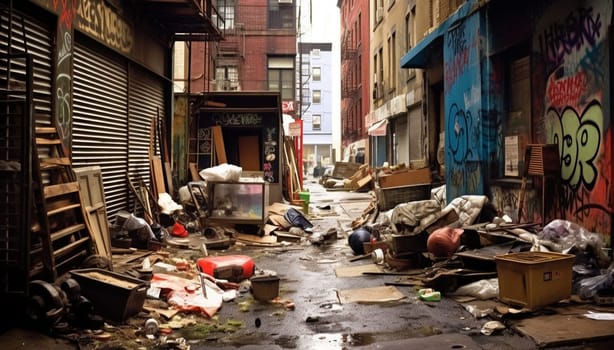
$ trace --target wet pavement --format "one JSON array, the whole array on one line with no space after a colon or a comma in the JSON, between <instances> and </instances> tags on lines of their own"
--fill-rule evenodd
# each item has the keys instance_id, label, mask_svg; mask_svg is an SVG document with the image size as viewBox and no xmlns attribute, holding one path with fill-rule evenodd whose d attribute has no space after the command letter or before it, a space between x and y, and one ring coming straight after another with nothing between
<instances>
[{"instance_id":1,"label":"wet pavement","mask_svg":"<svg viewBox=\"0 0 614 350\"><path fill-rule=\"evenodd\" d=\"M456 302L444 296L440 302L427 302L419 300L416 287L396 287L405 296L400 300L381 303L340 303L337 291L360 288L382 286L387 282L394 282L395 276L379 275L375 276L337 277L335 272L337 268L372 263L370 259L351 261L355 256L347 242L347 236L351 231L350 222L361 215L373 198L370 192L327 191L313 180L306 184L311 194L309 219L314 226L314 235L325 232L332 228L337 229L338 237L324 244L313 245L307 238L302 242L280 247L259 247L237 244L226 251L211 252L218 254L243 254L252 257L258 268L275 271L280 278L278 302L256 301L248 291L241 292L236 300L225 303L211 321L183 314L183 321L194 319L194 324L174 329L168 338L184 338L191 349L349 349L353 348L368 349L533 349L537 346L532 340L507 329L489 336L481 334L480 329L487 320L477 319ZM19 329L13 329L0 335L0 349L62 349L77 348L75 344ZM134 337L142 339L142 333L132 332L132 336L118 342L81 344L80 348L119 349L182 348L159 345L160 337L152 341L134 341ZM592 343L556 349L612 349L612 343ZM139 316L129 320L135 324L142 323L150 316Z\"/></svg>"}]
</instances>

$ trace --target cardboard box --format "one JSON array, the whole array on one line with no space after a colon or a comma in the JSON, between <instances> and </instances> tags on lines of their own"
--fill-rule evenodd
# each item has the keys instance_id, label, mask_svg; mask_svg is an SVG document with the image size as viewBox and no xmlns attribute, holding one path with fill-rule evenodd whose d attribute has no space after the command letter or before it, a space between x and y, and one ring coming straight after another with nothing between
<instances>
[{"instance_id":1,"label":"cardboard box","mask_svg":"<svg viewBox=\"0 0 614 350\"><path fill-rule=\"evenodd\" d=\"M522 252L502 255L495 257L499 282L499 300L512 305L534 310L570 297L572 286L572 267L575 256L571 254L566 254L551 252Z\"/></svg>"},{"instance_id":2,"label":"cardboard box","mask_svg":"<svg viewBox=\"0 0 614 350\"><path fill-rule=\"evenodd\" d=\"M422 169L409 170L387 175L383 175L379 176L378 181L381 188L385 188L405 186L415 185L422 184L430 184L432 181L430 168L424 168Z\"/></svg>"}]
</instances>

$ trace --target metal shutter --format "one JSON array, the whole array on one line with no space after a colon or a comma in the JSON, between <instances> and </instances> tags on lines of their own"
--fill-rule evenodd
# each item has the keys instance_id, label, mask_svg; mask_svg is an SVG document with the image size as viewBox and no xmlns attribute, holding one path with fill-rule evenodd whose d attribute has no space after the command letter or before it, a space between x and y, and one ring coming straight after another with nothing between
<instances>
[{"instance_id":1,"label":"metal shutter","mask_svg":"<svg viewBox=\"0 0 614 350\"><path fill-rule=\"evenodd\" d=\"M99 165L102 170L104 188L108 217L112 219L119 210L127 209L128 201L128 190L126 176L128 169L128 124L127 120L128 102L128 82L126 65L121 58L89 47L77 41L74 52L73 118L72 161L74 167L90 165Z\"/></svg>"},{"instance_id":2,"label":"metal shutter","mask_svg":"<svg viewBox=\"0 0 614 350\"><path fill-rule=\"evenodd\" d=\"M33 55L34 67L33 87L34 91L34 114L37 124L46 125L51 124L52 92L52 58L53 46L50 26L36 22L20 12L13 10L11 38L11 45L9 45L9 13L5 12L0 12L0 53L8 53L8 47L12 46L13 53L20 52L26 52ZM11 74L15 75L16 81L24 81L24 66L18 64L11 66ZM7 64L4 60L0 65L0 79L2 87L6 87Z\"/></svg>"},{"instance_id":3,"label":"metal shutter","mask_svg":"<svg viewBox=\"0 0 614 350\"><path fill-rule=\"evenodd\" d=\"M162 80L135 66L131 66L130 72L129 107L129 147L130 151L129 166L129 172L134 182L138 181L139 177L145 181L150 186L150 178L149 151L151 120L157 118L158 112L163 121L164 113L164 86Z\"/></svg>"}]
</instances>

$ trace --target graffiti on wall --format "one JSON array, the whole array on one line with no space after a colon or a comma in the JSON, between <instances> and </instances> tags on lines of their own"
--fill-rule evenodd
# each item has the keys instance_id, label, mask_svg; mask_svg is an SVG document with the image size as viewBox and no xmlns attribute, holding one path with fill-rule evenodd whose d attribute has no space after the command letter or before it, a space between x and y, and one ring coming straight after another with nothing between
<instances>
[{"instance_id":1,"label":"graffiti on wall","mask_svg":"<svg viewBox=\"0 0 614 350\"><path fill-rule=\"evenodd\" d=\"M134 35L132 26L123 18L104 0L80 0L76 9L76 25L79 29L104 43L109 46L123 53L129 53L132 49L134 42Z\"/></svg>"},{"instance_id":2,"label":"graffiti on wall","mask_svg":"<svg viewBox=\"0 0 614 350\"><path fill-rule=\"evenodd\" d=\"M563 181L570 185L575 190L582 185L589 190L594 189L598 173L596 163L600 147L603 124L603 115L601 107L597 101L593 101L583 112L579 113L571 107L565 108L561 115L554 109L550 109L546 117L548 142L558 144L561 163L561 176Z\"/></svg>"},{"instance_id":3,"label":"graffiti on wall","mask_svg":"<svg viewBox=\"0 0 614 350\"><path fill-rule=\"evenodd\" d=\"M276 159L277 149L277 135L276 137L277 128L272 127L270 128L266 128L265 132L264 151L264 162L263 166L264 172L264 180L268 182L275 182L275 171L274 173Z\"/></svg>"},{"instance_id":4,"label":"graffiti on wall","mask_svg":"<svg viewBox=\"0 0 614 350\"><path fill-rule=\"evenodd\" d=\"M57 38L58 38L56 55L55 80L55 122L58 128L58 132L67 150L70 152L71 129L72 117L72 66L73 44L72 28L73 20L75 14L76 0L53 0L53 10L57 13L58 17Z\"/></svg>"},{"instance_id":5,"label":"graffiti on wall","mask_svg":"<svg viewBox=\"0 0 614 350\"><path fill-rule=\"evenodd\" d=\"M543 54L546 61L550 67L556 67L564 64L567 56L576 53L586 47L594 47L602 37L602 27L603 25L601 13L595 12L591 6L587 8L578 8L572 11L564 18L552 23L543 30L539 37L540 50Z\"/></svg>"},{"instance_id":6,"label":"graffiti on wall","mask_svg":"<svg viewBox=\"0 0 614 350\"><path fill-rule=\"evenodd\" d=\"M479 32L479 16L474 14L444 35L444 85L446 109L445 122L446 166L447 194L448 200L466 194L483 194L482 149L482 138L480 125L481 95L480 59L478 50Z\"/></svg>"},{"instance_id":7,"label":"graffiti on wall","mask_svg":"<svg viewBox=\"0 0 614 350\"><path fill-rule=\"evenodd\" d=\"M612 6L596 0L589 1L581 7L575 7L571 1L567 10L561 9L552 12L564 15L547 15L537 21L534 49L540 54L543 67L543 109L540 105L536 110L544 111L544 129L546 142L558 145L560 158L562 187L557 200L566 219L575 221L596 232L610 232L611 203L609 198L612 175L612 141L609 111L603 108L603 99L609 96L609 73L608 50L605 44L607 27L611 24Z\"/></svg>"}]
</instances>

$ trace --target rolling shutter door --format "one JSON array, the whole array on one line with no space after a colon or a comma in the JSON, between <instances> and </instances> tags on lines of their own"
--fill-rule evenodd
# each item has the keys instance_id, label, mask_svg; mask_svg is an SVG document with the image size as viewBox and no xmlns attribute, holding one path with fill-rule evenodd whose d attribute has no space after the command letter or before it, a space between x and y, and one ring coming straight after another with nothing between
<instances>
[{"instance_id":1,"label":"rolling shutter door","mask_svg":"<svg viewBox=\"0 0 614 350\"><path fill-rule=\"evenodd\" d=\"M150 178L149 151L151 120L157 118L158 112L163 121L164 113L164 86L162 81L158 78L135 66L131 66L130 74L129 105L130 116L129 121L129 147L130 151L129 168L129 172L134 182L142 179L149 185L151 185Z\"/></svg>"},{"instance_id":2,"label":"rolling shutter door","mask_svg":"<svg viewBox=\"0 0 614 350\"><path fill-rule=\"evenodd\" d=\"M105 197L108 217L113 218L118 211L127 208L128 202L128 190L126 176L128 169L128 124L127 120L128 102L128 89L126 64L118 57L104 54L77 42L74 50L73 121L72 158L73 166L99 165L102 170Z\"/></svg>"},{"instance_id":3,"label":"rolling shutter door","mask_svg":"<svg viewBox=\"0 0 614 350\"><path fill-rule=\"evenodd\" d=\"M38 125L47 125L51 124L52 92L52 55L53 49L51 31L49 26L36 22L14 9L12 21L11 42L9 46L9 13L5 12L0 12L0 53L8 54L8 47L12 46L13 53L22 53L26 52L33 55L34 69L33 85L34 89L34 115ZM19 81L24 81L24 66L15 65L11 67L11 74ZM6 88L7 62L3 60L0 64L0 79L2 86Z\"/></svg>"}]
</instances>

